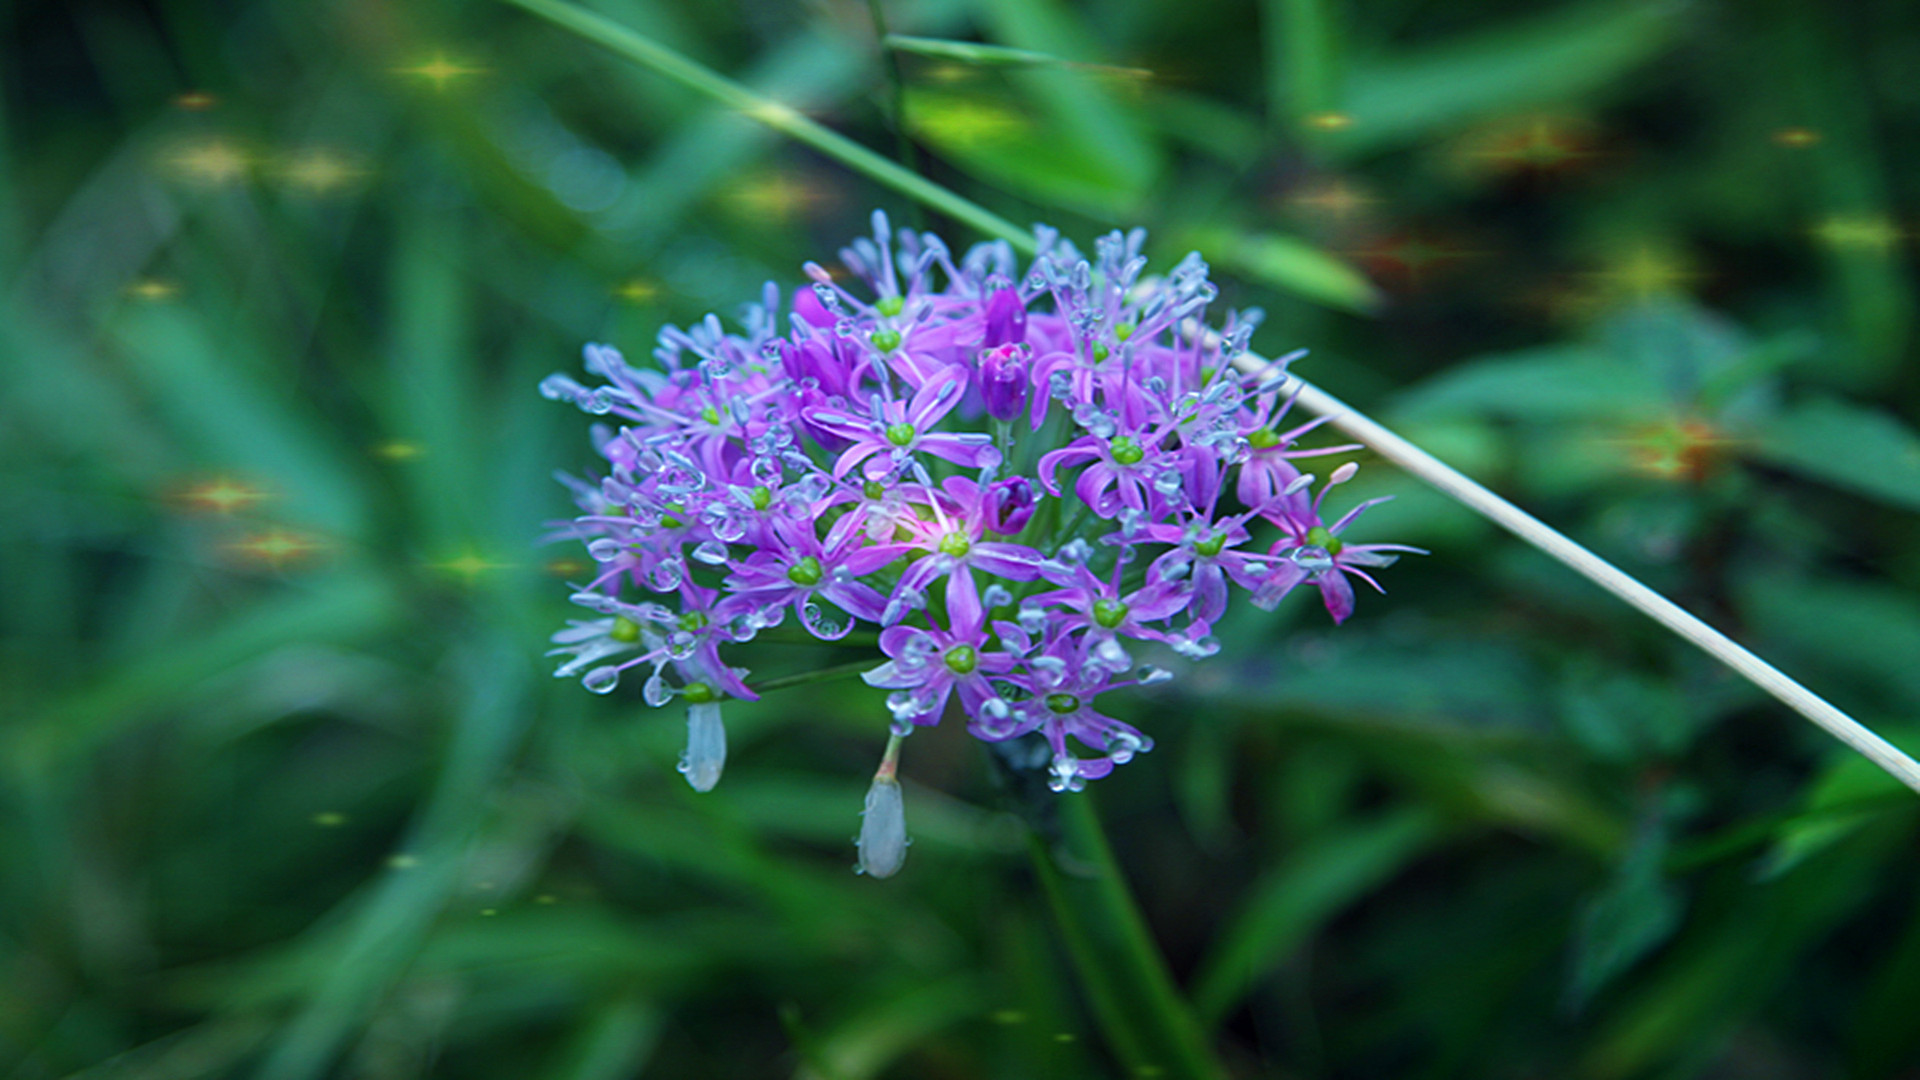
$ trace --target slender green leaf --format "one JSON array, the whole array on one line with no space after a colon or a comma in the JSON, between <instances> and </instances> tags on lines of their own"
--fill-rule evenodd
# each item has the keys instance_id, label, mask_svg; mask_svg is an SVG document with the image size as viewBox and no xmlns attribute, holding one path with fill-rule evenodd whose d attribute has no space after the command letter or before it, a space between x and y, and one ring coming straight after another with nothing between
<instances>
[{"instance_id":1,"label":"slender green leaf","mask_svg":"<svg viewBox=\"0 0 1920 1080\"><path fill-rule=\"evenodd\" d=\"M1441 836L1437 821L1423 809L1397 811L1363 823L1342 826L1310 842L1257 882L1239 911L1216 941L1195 979L1194 1005L1204 1025L1217 1026L1248 991L1342 910L1393 876Z\"/></svg>"}]
</instances>

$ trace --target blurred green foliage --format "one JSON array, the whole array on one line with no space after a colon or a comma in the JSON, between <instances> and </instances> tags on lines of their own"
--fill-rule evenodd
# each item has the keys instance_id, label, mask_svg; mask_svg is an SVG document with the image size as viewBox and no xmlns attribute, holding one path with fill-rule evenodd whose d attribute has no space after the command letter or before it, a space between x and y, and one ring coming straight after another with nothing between
<instances>
[{"instance_id":1,"label":"blurred green foliage","mask_svg":"<svg viewBox=\"0 0 1920 1080\"><path fill-rule=\"evenodd\" d=\"M1093 926L1056 923L1046 896L1088 897L1116 883L1085 804L1033 837L958 729L912 739L904 764L915 853L893 881L852 875L854 816L885 731L876 694L841 682L729 707L736 757L719 790L696 797L674 773L678 718L549 679L540 657L580 555L536 540L570 506L548 472L590 465L582 418L532 392L591 339L643 356L658 325L734 307L858 231L872 205L917 213L824 157L511 7L412 0L83 0L0 9L0 1064L9 1077L1116 1076L1150 1062L1114 1026L1155 1024L1154 979ZM1017 222L1049 221L1076 238L1141 223L1159 266L1200 245L1235 303L1268 308L1263 350L1315 349L1301 369L1669 592L1911 749L1920 746L1920 470L1912 227L1920 197L1920 14L1904 3L1323 0L905 0L885 6L900 45L902 123L928 176ZM1222 656L1130 707L1160 746L1097 788L1111 849L1211 1047L1232 1076L1911 1076L1920 1056L1920 813L1903 790L1557 566L1379 465L1354 487L1403 497L1368 518L1369 535L1431 546L1337 633L1305 602L1235 614ZM595 0L592 8L886 153L895 98L868 5ZM770 675L845 662L854 652L794 645Z\"/></svg>"}]
</instances>

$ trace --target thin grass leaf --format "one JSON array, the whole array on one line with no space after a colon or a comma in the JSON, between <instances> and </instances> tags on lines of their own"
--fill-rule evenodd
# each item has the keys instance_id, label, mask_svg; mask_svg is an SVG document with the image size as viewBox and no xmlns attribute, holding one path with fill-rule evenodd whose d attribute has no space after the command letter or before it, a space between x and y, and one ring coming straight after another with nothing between
<instances>
[{"instance_id":1,"label":"thin grass leaf","mask_svg":"<svg viewBox=\"0 0 1920 1080\"><path fill-rule=\"evenodd\" d=\"M1038 51L964 41L896 34L887 34L882 42L887 48L914 55L988 67L1044 67L1055 66L1121 77L1138 79L1151 78L1152 72L1145 69L1068 60Z\"/></svg>"},{"instance_id":2,"label":"thin grass leaf","mask_svg":"<svg viewBox=\"0 0 1920 1080\"><path fill-rule=\"evenodd\" d=\"M1373 891L1441 836L1437 821L1424 808L1393 812L1363 823L1338 828L1310 842L1254 884L1244 905L1215 941L1194 979L1194 1007L1203 1025L1215 1029L1244 995L1344 908Z\"/></svg>"}]
</instances>

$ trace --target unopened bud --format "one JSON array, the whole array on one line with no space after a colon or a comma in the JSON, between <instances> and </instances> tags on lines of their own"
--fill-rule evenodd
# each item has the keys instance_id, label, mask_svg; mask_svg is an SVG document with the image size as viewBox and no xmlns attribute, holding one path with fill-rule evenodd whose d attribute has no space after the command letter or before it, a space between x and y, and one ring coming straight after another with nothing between
<instances>
[{"instance_id":1,"label":"unopened bud","mask_svg":"<svg viewBox=\"0 0 1920 1080\"><path fill-rule=\"evenodd\" d=\"M990 349L1009 344L1022 344L1026 342L1027 313L1017 291L1009 287L1002 287L993 293L986 304L986 324L983 347Z\"/></svg>"},{"instance_id":2,"label":"unopened bud","mask_svg":"<svg viewBox=\"0 0 1920 1080\"><path fill-rule=\"evenodd\" d=\"M679 767L695 791L708 792L717 784L723 770L726 753L726 742L720 703L709 700L689 705L688 711L688 745Z\"/></svg>"},{"instance_id":3,"label":"unopened bud","mask_svg":"<svg viewBox=\"0 0 1920 1080\"><path fill-rule=\"evenodd\" d=\"M986 527L993 532L1004 535L1016 534L1024 528L1033 515L1037 501L1031 482L1022 476L1012 476L989 485L984 501Z\"/></svg>"},{"instance_id":4,"label":"unopened bud","mask_svg":"<svg viewBox=\"0 0 1920 1080\"><path fill-rule=\"evenodd\" d=\"M1030 378L1026 345L1006 344L987 350L980 357L980 384L988 415L997 420L1009 421L1022 414L1027 406L1030 390Z\"/></svg>"},{"instance_id":5,"label":"unopened bud","mask_svg":"<svg viewBox=\"0 0 1920 1080\"><path fill-rule=\"evenodd\" d=\"M903 794L898 781L890 774L876 777L866 797L861 831L858 842L858 871L876 878L886 878L897 872L904 860L908 843L904 820Z\"/></svg>"}]
</instances>

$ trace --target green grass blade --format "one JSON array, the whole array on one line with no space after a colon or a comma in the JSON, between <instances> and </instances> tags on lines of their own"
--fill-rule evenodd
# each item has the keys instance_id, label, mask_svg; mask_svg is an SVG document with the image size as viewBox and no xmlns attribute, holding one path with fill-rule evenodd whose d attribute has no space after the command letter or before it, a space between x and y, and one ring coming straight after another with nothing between
<instances>
[{"instance_id":1,"label":"green grass blade","mask_svg":"<svg viewBox=\"0 0 1920 1080\"><path fill-rule=\"evenodd\" d=\"M1035 250L1031 233L806 117L792 107L768 99L645 36L579 7L554 0L505 0L738 111L837 160L876 181L989 236L1005 239L1024 251Z\"/></svg>"}]
</instances>

